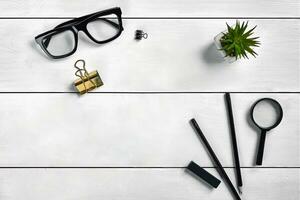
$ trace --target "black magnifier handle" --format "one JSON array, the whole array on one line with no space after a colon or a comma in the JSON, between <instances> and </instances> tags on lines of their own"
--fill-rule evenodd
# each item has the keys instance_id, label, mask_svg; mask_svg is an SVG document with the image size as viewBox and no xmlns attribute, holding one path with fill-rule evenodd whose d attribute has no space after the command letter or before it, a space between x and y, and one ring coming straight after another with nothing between
<instances>
[{"instance_id":1,"label":"black magnifier handle","mask_svg":"<svg viewBox=\"0 0 300 200\"><path fill-rule=\"evenodd\" d=\"M261 133L259 145L258 150L257 156L256 165L262 165L263 156L265 143L266 135L266 130L262 130Z\"/></svg>"}]
</instances>

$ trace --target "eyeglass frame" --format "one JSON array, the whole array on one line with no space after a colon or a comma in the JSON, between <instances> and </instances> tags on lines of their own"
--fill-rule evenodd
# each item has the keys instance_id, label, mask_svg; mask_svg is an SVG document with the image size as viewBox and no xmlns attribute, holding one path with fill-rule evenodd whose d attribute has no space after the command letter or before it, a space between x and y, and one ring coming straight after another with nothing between
<instances>
[{"instance_id":1,"label":"eyeglass frame","mask_svg":"<svg viewBox=\"0 0 300 200\"><path fill-rule=\"evenodd\" d=\"M83 31L92 41L98 44L102 44L107 43L119 37L124 29L122 23L122 16L121 18L122 13L121 9L119 7L115 7L105 10L101 11L73 19L60 24L53 29L45 32L35 37L35 40L46 54L50 57L54 59L64 58L69 56L75 53L77 49L78 45L78 33L79 31ZM102 16L109 15L111 14L115 14L117 16L118 20L118 24L105 18L101 18L101 20L104 20L109 23L118 28L118 33L114 36L108 39L101 41L96 40L89 32L87 29L87 24L95 19ZM66 54L62 55L53 55L48 51L44 41L46 39L51 39L51 36L53 36L63 32L67 31L69 30L73 33L75 42L74 47L72 51Z\"/></svg>"}]
</instances>

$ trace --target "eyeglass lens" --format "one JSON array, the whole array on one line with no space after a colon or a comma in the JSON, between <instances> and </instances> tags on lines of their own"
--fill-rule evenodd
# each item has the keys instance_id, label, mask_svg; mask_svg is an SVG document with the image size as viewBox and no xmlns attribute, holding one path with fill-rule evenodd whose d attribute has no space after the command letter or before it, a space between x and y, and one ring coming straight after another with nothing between
<instances>
[{"instance_id":1,"label":"eyeglass lens","mask_svg":"<svg viewBox=\"0 0 300 200\"><path fill-rule=\"evenodd\" d=\"M116 36L119 32L119 25L118 18L116 15L112 14L113 15L103 16L99 17L92 21L87 24L87 30L94 39L98 41L103 41L108 40Z\"/></svg>"},{"instance_id":2,"label":"eyeglass lens","mask_svg":"<svg viewBox=\"0 0 300 200\"><path fill-rule=\"evenodd\" d=\"M49 53L53 55L54 56L58 56L67 54L71 52L72 52L75 47L75 39L73 31L67 30L53 35L51 35L51 38L45 38L43 42L45 47Z\"/></svg>"}]
</instances>

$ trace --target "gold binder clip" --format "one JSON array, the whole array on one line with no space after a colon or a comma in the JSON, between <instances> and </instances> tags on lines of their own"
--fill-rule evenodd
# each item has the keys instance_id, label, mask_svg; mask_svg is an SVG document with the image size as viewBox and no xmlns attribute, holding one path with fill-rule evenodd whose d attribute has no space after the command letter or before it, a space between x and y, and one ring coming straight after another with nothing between
<instances>
[{"instance_id":1,"label":"gold binder clip","mask_svg":"<svg viewBox=\"0 0 300 200\"><path fill-rule=\"evenodd\" d=\"M94 89L103 85L103 83L97 71L96 70L89 73L87 71L85 67L85 61L83 60L77 60L74 66L77 70L75 73L76 76L80 78L74 81L74 83L75 88L76 88L80 95L84 94ZM82 64L81 68L77 66L79 62L82 62Z\"/></svg>"}]
</instances>

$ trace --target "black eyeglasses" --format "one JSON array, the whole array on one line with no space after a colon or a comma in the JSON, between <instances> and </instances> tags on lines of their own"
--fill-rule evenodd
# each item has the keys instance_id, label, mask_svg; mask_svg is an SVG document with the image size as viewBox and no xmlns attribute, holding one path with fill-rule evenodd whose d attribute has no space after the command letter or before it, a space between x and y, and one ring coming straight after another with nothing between
<instances>
[{"instance_id":1,"label":"black eyeglasses","mask_svg":"<svg viewBox=\"0 0 300 200\"><path fill-rule=\"evenodd\" d=\"M96 43L101 44L109 42L115 39L120 36L123 30L121 14L122 14L121 9L117 7L80 17L60 24L53 29L37 36L35 38L36 41L47 55L52 58L57 59L66 57L72 55L76 51L78 43L78 32L83 31L90 39Z\"/></svg>"}]
</instances>

